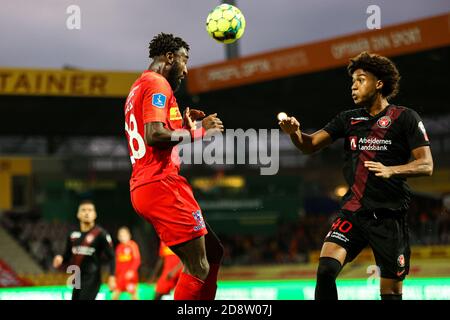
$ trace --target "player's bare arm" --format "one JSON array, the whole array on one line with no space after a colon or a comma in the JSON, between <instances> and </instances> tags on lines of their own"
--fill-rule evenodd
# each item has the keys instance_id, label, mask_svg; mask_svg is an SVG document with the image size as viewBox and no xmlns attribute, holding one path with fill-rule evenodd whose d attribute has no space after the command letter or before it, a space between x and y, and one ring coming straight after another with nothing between
<instances>
[{"instance_id":1,"label":"player's bare arm","mask_svg":"<svg viewBox=\"0 0 450 320\"><path fill-rule=\"evenodd\" d=\"M423 146L412 150L411 154L414 160L404 165L394 166L384 166L381 162L365 161L364 165L370 171L374 172L376 176L384 178L397 177L410 177L427 176L431 176L433 172L433 161L431 151L429 146Z\"/></svg>"},{"instance_id":2,"label":"player's bare arm","mask_svg":"<svg viewBox=\"0 0 450 320\"><path fill-rule=\"evenodd\" d=\"M289 135L294 145L305 154L311 154L331 144L332 142L331 136L324 130L320 130L312 134L307 134L303 133L300 129L300 124L298 120L294 117L288 117L278 122L284 132Z\"/></svg>"},{"instance_id":3,"label":"player's bare arm","mask_svg":"<svg viewBox=\"0 0 450 320\"><path fill-rule=\"evenodd\" d=\"M178 144L181 140L179 133L171 130L165 127L164 123L160 122L150 122L145 125L145 140L148 146L154 146L159 145L172 146ZM217 117L217 113L209 115L202 120L202 126L206 131L211 130L223 132L224 128L222 121ZM185 118L188 130L194 128L194 123L200 116L204 112L197 110L188 110L185 114ZM175 133L177 138L173 137Z\"/></svg>"}]
</instances>

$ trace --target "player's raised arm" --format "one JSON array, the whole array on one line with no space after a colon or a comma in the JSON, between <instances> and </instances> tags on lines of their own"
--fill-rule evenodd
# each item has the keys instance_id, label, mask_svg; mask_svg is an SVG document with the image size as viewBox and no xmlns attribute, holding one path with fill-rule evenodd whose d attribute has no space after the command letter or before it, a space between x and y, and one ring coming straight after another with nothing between
<instances>
[{"instance_id":1,"label":"player's raised arm","mask_svg":"<svg viewBox=\"0 0 450 320\"><path fill-rule=\"evenodd\" d=\"M172 146L177 144L181 141L181 137L175 138L172 135L176 132L166 128L162 122L151 122L145 124L145 141L147 145L152 146Z\"/></svg>"},{"instance_id":2,"label":"player's raised arm","mask_svg":"<svg viewBox=\"0 0 450 320\"><path fill-rule=\"evenodd\" d=\"M303 133L300 129L300 124L298 120L294 117L288 117L279 121L279 125L284 132L289 135L294 145L305 154L311 154L327 146L332 143L332 139L329 133L324 130L320 130L312 134L307 134Z\"/></svg>"},{"instance_id":3,"label":"player's raised arm","mask_svg":"<svg viewBox=\"0 0 450 320\"><path fill-rule=\"evenodd\" d=\"M179 129L173 131L167 128L163 122L150 122L145 124L145 140L148 146L172 146L177 144L182 141L182 135ZM210 130L223 132L224 128L222 121L218 118L216 113L209 115L201 121L202 125L199 131L195 129L194 123L198 118L194 119L188 108L185 114L185 124L184 129L186 133L191 135L192 139L203 136L204 133ZM194 110L196 115L198 110Z\"/></svg>"}]
</instances>

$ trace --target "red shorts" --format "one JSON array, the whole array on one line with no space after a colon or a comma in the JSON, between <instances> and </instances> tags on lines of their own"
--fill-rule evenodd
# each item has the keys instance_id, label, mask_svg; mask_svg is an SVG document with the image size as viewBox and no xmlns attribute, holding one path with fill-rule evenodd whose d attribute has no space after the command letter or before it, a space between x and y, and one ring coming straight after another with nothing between
<instances>
[{"instance_id":1,"label":"red shorts","mask_svg":"<svg viewBox=\"0 0 450 320\"><path fill-rule=\"evenodd\" d=\"M207 234L207 230L202 215L201 210L193 195L192 188L184 177L177 175L169 175L161 180L155 181L135 188L131 193L131 200L134 208L138 214L153 225L159 237L168 247L182 243Z\"/></svg>"},{"instance_id":2,"label":"red shorts","mask_svg":"<svg viewBox=\"0 0 450 320\"><path fill-rule=\"evenodd\" d=\"M116 275L116 290L120 291L121 292L127 292L132 294L136 292L136 290L138 282L138 277L136 272L136 276L132 277L133 278L127 279L125 275L126 271L125 273L120 273Z\"/></svg>"},{"instance_id":3,"label":"red shorts","mask_svg":"<svg viewBox=\"0 0 450 320\"><path fill-rule=\"evenodd\" d=\"M174 289L178 281L180 275L184 267L179 268L172 278L168 279L168 274L179 266L180 260L176 255L171 255L164 258L164 262L163 269L160 276L157 281L155 291L162 295L169 294L172 289Z\"/></svg>"}]
</instances>

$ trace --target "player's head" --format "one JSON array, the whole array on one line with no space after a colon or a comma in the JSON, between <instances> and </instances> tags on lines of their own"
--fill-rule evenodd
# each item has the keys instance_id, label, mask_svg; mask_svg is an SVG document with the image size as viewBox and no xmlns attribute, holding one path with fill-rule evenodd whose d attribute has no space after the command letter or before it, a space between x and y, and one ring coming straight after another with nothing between
<instances>
[{"instance_id":1,"label":"player's head","mask_svg":"<svg viewBox=\"0 0 450 320\"><path fill-rule=\"evenodd\" d=\"M118 239L121 243L125 243L131 240L131 233L128 227L124 226L123 226L119 228L117 237Z\"/></svg>"},{"instance_id":2,"label":"player's head","mask_svg":"<svg viewBox=\"0 0 450 320\"><path fill-rule=\"evenodd\" d=\"M353 83L351 88L352 92L352 97L356 105L364 106L369 105L381 95L384 98L389 99L394 97L398 93L399 87L400 75L394 63L387 58L376 54L371 54L367 52L363 52L351 59L347 69L349 74L352 78Z\"/></svg>"},{"instance_id":3,"label":"player's head","mask_svg":"<svg viewBox=\"0 0 450 320\"><path fill-rule=\"evenodd\" d=\"M168 81L173 91L177 90L182 80L187 74L187 66L189 46L184 40L179 37L174 37L173 34L160 33L152 39L149 45L149 57L155 60L158 60L164 63L164 66L162 74Z\"/></svg>"},{"instance_id":4,"label":"player's head","mask_svg":"<svg viewBox=\"0 0 450 320\"><path fill-rule=\"evenodd\" d=\"M94 223L97 217L96 211L94 203L90 200L83 200L79 205L77 215L78 220L83 223Z\"/></svg>"}]
</instances>

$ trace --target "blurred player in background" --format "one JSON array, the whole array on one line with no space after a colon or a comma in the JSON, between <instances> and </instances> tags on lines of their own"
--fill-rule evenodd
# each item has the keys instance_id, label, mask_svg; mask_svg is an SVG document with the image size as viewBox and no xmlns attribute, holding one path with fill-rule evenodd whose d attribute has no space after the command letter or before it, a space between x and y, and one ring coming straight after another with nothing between
<instances>
[{"instance_id":1,"label":"blurred player in background","mask_svg":"<svg viewBox=\"0 0 450 320\"><path fill-rule=\"evenodd\" d=\"M122 292L127 292L131 294L133 300L138 300L137 289L139 278L138 270L141 260L139 248L136 242L131 239L131 231L126 227L121 227L118 231L118 240L120 242L116 248L116 287L111 298L114 300L118 300Z\"/></svg>"},{"instance_id":2,"label":"blurred player in background","mask_svg":"<svg viewBox=\"0 0 450 320\"><path fill-rule=\"evenodd\" d=\"M336 279L344 264L351 261L368 245L372 248L376 262L381 271L380 292L382 300L402 300L402 283L409 271L410 263L410 246L406 214L410 200L410 190L406 183L406 177L431 176L433 169L433 161L427 134L421 118L414 110L391 104L387 101L397 94L400 77L398 70L392 61L379 55L364 52L350 60L347 70L353 81L351 91L354 104L360 108L341 112L321 130L311 134L306 134L301 131L299 122L292 116L278 122L283 131L289 134L294 145L304 153L309 154L324 148L339 138L344 138L344 152L345 156L344 175L350 188L343 198L343 205L324 241L319 260L315 299L337 299Z\"/></svg>"},{"instance_id":3,"label":"blurred player in background","mask_svg":"<svg viewBox=\"0 0 450 320\"><path fill-rule=\"evenodd\" d=\"M54 257L53 264L54 268L66 267L70 265L74 265L80 267L80 285L77 289L77 284L75 283L72 296L72 300L95 300L101 284L101 271L102 257L106 256L109 267L109 272L108 285L112 291L115 287L115 258L112 240L109 234L102 228L94 223L97 217L94 203L89 200L85 200L80 203L78 210L77 217L80 223L80 230L71 232L67 240L65 251L62 255L58 255Z\"/></svg>"},{"instance_id":4,"label":"blurred player in background","mask_svg":"<svg viewBox=\"0 0 450 320\"><path fill-rule=\"evenodd\" d=\"M169 34L161 33L153 38L149 46L149 56L153 59L148 70L144 71L132 86L124 107L126 133L132 166L132 175L130 181L131 201L136 212L153 225L160 239L166 243L183 262L184 268L175 290L174 297L182 300L215 299L217 276L223 253L223 246L203 218L201 210L195 198L191 187L185 178L179 175L180 161L176 145L182 140L180 132L189 133L192 140L202 137L207 132L223 132L222 121L214 114L207 116L202 111L186 108L183 118L180 112L174 94L187 74L187 66L189 45L180 38ZM195 128L195 121L203 118L200 129Z\"/></svg>"},{"instance_id":5,"label":"blurred player in background","mask_svg":"<svg viewBox=\"0 0 450 320\"><path fill-rule=\"evenodd\" d=\"M161 240L159 251L159 257L153 272L153 276L151 278L151 282L153 282L157 279L155 290L154 300L161 300L162 297L170 293L172 289L174 289L177 283L183 268L183 265L181 261L171 249Z\"/></svg>"}]
</instances>

